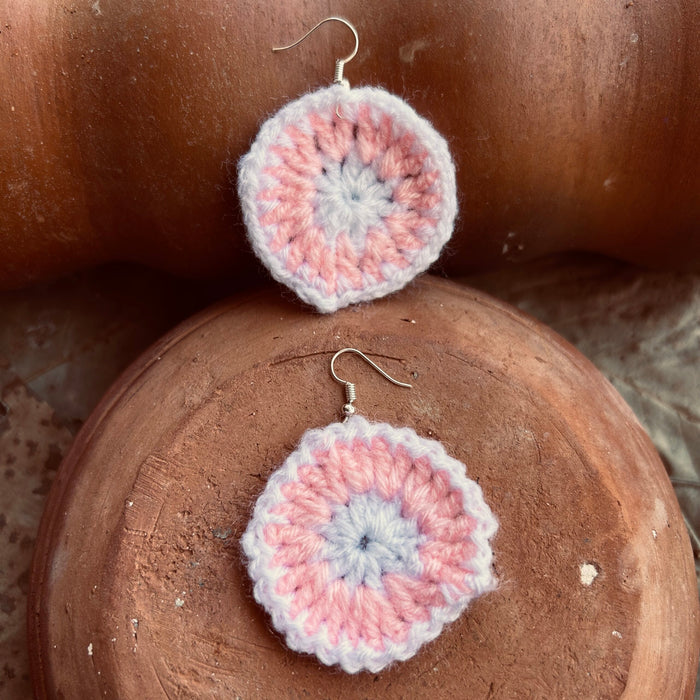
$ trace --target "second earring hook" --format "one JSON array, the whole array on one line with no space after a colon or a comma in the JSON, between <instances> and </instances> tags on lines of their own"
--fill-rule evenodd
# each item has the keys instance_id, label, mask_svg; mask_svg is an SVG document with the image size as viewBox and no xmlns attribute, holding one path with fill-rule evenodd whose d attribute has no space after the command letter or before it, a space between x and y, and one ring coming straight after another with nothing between
<instances>
[{"instance_id":1,"label":"second earring hook","mask_svg":"<svg viewBox=\"0 0 700 700\"><path fill-rule=\"evenodd\" d=\"M349 81L344 76L344 66L356 56L359 46L359 37L356 29L349 21L340 17L332 16L324 19L319 22L303 36L287 46L271 48L273 52L281 52L293 48L301 43L311 34L324 24L333 21L337 21L345 25L352 31L355 41L355 45L353 51L344 58L336 58L333 84L341 84L349 88Z\"/></svg>"},{"instance_id":2,"label":"second earring hook","mask_svg":"<svg viewBox=\"0 0 700 700\"><path fill-rule=\"evenodd\" d=\"M345 353L350 353L358 355L374 369L386 379L395 385L406 388L412 388L411 384L399 381L392 377L362 352L354 348L344 348L335 353L331 360L330 367L332 377L339 383L345 385L346 401L342 409L345 420L356 413L356 409L353 404L356 399L356 392L354 383L341 378L336 374L334 366L336 359L341 355Z\"/></svg>"}]
</instances>

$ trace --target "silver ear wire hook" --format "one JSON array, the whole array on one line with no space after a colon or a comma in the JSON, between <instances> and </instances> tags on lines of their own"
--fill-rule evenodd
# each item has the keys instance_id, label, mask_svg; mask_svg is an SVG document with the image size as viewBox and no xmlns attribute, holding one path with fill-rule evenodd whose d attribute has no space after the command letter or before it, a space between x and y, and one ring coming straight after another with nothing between
<instances>
[{"instance_id":1,"label":"silver ear wire hook","mask_svg":"<svg viewBox=\"0 0 700 700\"><path fill-rule=\"evenodd\" d=\"M397 386L408 388L412 388L411 384L399 381L393 378L362 352L354 348L344 348L335 353L331 360L330 367L332 377L339 383L344 385L346 396L346 402L342 409L345 420L350 416L356 413L356 409L353 404L356 399L356 395L355 384L349 381L340 378L336 373L334 367L334 363L339 356L345 353L350 353L357 354L386 379Z\"/></svg>"},{"instance_id":2,"label":"silver ear wire hook","mask_svg":"<svg viewBox=\"0 0 700 700\"><path fill-rule=\"evenodd\" d=\"M343 85L349 88L349 82L343 77L344 65L356 56L359 46L359 39L358 34L354 26L347 20L343 18L332 16L322 20L311 29L303 36L291 44L283 47L273 47L272 52L278 52L287 50L296 46L302 42L311 34L322 25L327 22L334 21L340 22L347 26L352 32L355 40L355 45L353 50L349 55L344 58L337 58L335 64L335 69L333 83Z\"/></svg>"}]
</instances>

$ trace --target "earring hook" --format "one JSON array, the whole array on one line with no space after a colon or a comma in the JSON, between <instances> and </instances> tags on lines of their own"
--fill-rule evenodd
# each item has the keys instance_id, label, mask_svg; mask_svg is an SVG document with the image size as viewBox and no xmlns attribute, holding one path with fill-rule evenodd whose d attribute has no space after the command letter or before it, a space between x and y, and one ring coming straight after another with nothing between
<instances>
[{"instance_id":1,"label":"earring hook","mask_svg":"<svg viewBox=\"0 0 700 700\"><path fill-rule=\"evenodd\" d=\"M386 379L397 386L408 388L412 388L411 384L402 382L397 380L392 377L362 352L354 348L344 348L335 353L331 360L330 367L332 377L339 383L344 385L346 396L346 402L342 410L346 420L350 416L356 413L356 409L353 404L356 399L356 395L355 384L339 377L336 373L334 367L334 363L339 356L345 353L352 353L358 355L364 360Z\"/></svg>"},{"instance_id":2,"label":"earring hook","mask_svg":"<svg viewBox=\"0 0 700 700\"><path fill-rule=\"evenodd\" d=\"M333 84L342 84L349 88L349 82L343 77L344 65L350 61L356 56L359 46L359 36L354 26L346 19L339 17L331 16L322 20L300 38L291 44L286 46L272 48L272 52L281 52L293 48L302 42L317 29L326 22L335 21L341 22L352 31L355 41L355 45L353 50L349 55L344 58L336 58Z\"/></svg>"}]
</instances>

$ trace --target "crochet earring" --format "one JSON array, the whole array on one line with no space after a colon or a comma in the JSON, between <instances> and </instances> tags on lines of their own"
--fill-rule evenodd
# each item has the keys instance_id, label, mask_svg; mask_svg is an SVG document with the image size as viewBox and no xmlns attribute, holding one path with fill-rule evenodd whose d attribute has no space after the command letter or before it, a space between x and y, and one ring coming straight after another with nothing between
<instances>
[{"instance_id":1,"label":"crochet earring","mask_svg":"<svg viewBox=\"0 0 700 700\"><path fill-rule=\"evenodd\" d=\"M370 422L355 413L355 385L338 377L333 364L342 353L356 353L394 385L412 387L394 379L358 350L345 347L331 359L331 376L347 388L343 422L307 431L282 466L273 473L258 501L242 541L256 600L267 610L276 629L285 635L289 648L315 654L325 665L339 664L346 672L379 671L393 661L410 659L422 644L436 638L445 624L456 619L474 598L496 587L489 540L496 532L498 523L484 500L480 485L467 478L465 465L448 455L440 442L420 437L411 428Z\"/></svg>"},{"instance_id":2,"label":"crochet earring","mask_svg":"<svg viewBox=\"0 0 700 700\"><path fill-rule=\"evenodd\" d=\"M263 125L252 147L239 164L238 190L248 235L255 253L276 279L294 290L300 298L325 314L356 302L378 298L401 288L435 261L452 232L457 208L454 166L446 142L429 123L398 97L376 87L351 88L343 75L344 65L356 55L360 43L355 29L345 18L326 17L298 41L272 51L286 50L296 46L325 22L338 21L352 29L356 47L346 58L337 60L333 85L306 95L287 105Z\"/></svg>"}]
</instances>

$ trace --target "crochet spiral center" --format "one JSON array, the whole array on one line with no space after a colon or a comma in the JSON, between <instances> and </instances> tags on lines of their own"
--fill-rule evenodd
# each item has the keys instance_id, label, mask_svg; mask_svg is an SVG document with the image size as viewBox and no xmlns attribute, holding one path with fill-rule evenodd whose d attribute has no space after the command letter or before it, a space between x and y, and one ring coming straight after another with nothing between
<instances>
[{"instance_id":1,"label":"crochet spiral center","mask_svg":"<svg viewBox=\"0 0 700 700\"><path fill-rule=\"evenodd\" d=\"M370 228L379 226L392 211L392 189L389 183L378 180L373 169L361 163L355 154L350 154L343 163L331 162L326 164L321 176L317 178L316 183L318 193L315 205L319 218L325 222L324 233L326 245L333 246L340 235L347 235L354 249L362 250L364 236Z\"/></svg>"},{"instance_id":2,"label":"crochet spiral center","mask_svg":"<svg viewBox=\"0 0 700 700\"><path fill-rule=\"evenodd\" d=\"M347 505L336 505L333 509L330 522L319 528L319 532L326 541L320 555L330 563L330 578L343 580L349 591L353 592L360 584L375 590L382 590L382 578L384 574L402 571L418 576L421 568L418 547L422 539L415 522L401 516L401 505L399 501L384 501L378 493L372 492L352 496Z\"/></svg>"}]
</instances>

